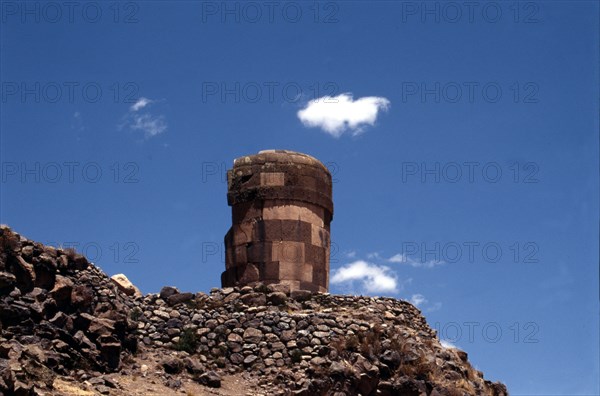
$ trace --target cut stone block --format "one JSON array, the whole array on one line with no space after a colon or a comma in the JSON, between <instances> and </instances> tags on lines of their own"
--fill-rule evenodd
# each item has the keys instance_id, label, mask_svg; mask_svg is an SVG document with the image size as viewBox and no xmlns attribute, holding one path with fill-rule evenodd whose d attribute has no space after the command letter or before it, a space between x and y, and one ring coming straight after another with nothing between
<instances>
[{"instance_id":1,"label":"cut stone block","mask_svg":"<svg viewBox=\"0 0 600 396\"><path fill-rule=\"evenodd\" d=\"M285 183L285 174L282 172L264 172L260 174L260 186L283 186Z\"/></svg>"}]
</instances>

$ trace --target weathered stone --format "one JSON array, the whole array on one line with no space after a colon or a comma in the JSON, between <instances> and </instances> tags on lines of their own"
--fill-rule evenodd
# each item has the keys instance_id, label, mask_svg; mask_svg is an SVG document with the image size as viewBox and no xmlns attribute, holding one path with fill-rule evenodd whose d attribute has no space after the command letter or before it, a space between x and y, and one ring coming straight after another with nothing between
<instances>
[{"instance_id":1,"label":"weathered stone","mask_svg":"<svg viewBox=\"0 0 600 396\"><path fill-rule=\"evenodd\" d=\"M80 254L76 254L73 259L73 265L76 270L82 270L86 269L89 265L88 261L84 256Z\"/></svg>"},{"instance_id":2,"label":"weathered stone","mask_svg":"<svg viewBox=\"0 0 600 396\"><path fill-rule=\"evenodd\" d=\"M115 329L115 321L105 318L98 318L94 317L89 325L88 330L94 339L101 336L106 335L110 335L114 333Z\"/></svg>"},{"instance_id":3,"label":"weathered stone","mask_svg":"<svg viewBox=\"0 0 600 396\"><path fill-rule=\"evenodd\" d=\"M253 354L246 356L243 362L246 365L251 365L259 358L255 355L251 355Z\"/></svg>"},{"instance_id":4,"label":"weathered stone","mask_svg":"<svg viewBox=\"0 0 600 396\"><path fill-rule=\"evenodd\" d=\"M189 357L185 357L182 362L188 373L193 374L199 374L203 372L204 372L204 367L197 359Z\"/></svg>"},{"instance_id":5,"label":"weathered stone","mask_svg":"<svg viewBox=\"0 0 600 396\"><path fill-rule=\"evenodd\" d=\"M22 292L28 292L33 289L35 280L35 273L33 265L25 261L21 256L17 256L15 260L13 260L14 267L13 268L13 275L16 277L17 285Z\"/></svg>"},{"instance_id":6,"label":"weathered stone","mask_svg":"<svg viewBox=\"0 0 600 396\"><path fill-rule=\"evenodd\" d=\"M402 358L398 352L394 350L387 350L380 356L380 360L392 368L397 368L400 363L402 359Z\"/></svg>"},{"instance_id":7,"label":"weathered stone","mask_svg":"<svg viewBox=\"0 0 600 396\"><path fill-rule=\"evenodd\" d=\"M244 356L239 353L234 353L230 355L230 360L233 364L237 365L241 364L244 360Z\"/></svg>"},{"instance_id":8,"label":"weathered stone","mask_svg":"<svg viewBox=\"0 0 600 396\"><path fill-rule=\"evenodd\" d=\"M174 389L178 389L181 388L182 384L182 381L178 379L174 379L170 378L172 379L168 379L166 385L170 388Z\"/></svg>"},{"instance_id":9,"label":"weathered stone","mask_svg":"<svg viewBox=\"0 0 600 396\"><path fill-rule=\"evenodd\" d=\"M270 292L277 292L284 293L286 296L290 294L290 286L289 284L279 283L272 283L274 284L269 284L267 287Z\"/></svg>"},{"instance_id":10,"label":"weathered stone","mask_svg":"<svg viewBox=\"0 0 600 396\"><path fill-rule=\"evenodd\" d=\"M197 381L204 385L215 388L220 388L221 386L221 378L216 372L212 371L208 371L200 376Z\"/></svg>"},{"instance_id":11,"label":"weathered stone","mask_svg":"<svg viewBox=\"0 0 600 396\"><path fill-rule=\"evenodd\" d=\"M228 294L223 300L224 303L228 303L237 300L240 296L242 294L235 292L231 292L233 293Z\"/></svg>"},{"instance_id":12,"label":"weathered stone","mask_svg":"<svg viewBox=\"0 0 600 396\"><path fill-rule=\"evenodd\" d=\"M243 303L250 306L261 306L266 305L266 298L265 294L261 293L247 293L249 294L242 295L240 298Z\"/></svg>"},{"instance_id":13,"label":"weathered stone","mask_svg":"<svg viewBox=\"0 0 600 396\"><path fill-rule=\"evenodd\" d=\"M111 281L117 286L117 288L128 296L141 297L142 295L141 291L123 274L116 274L111 277Z\"/></svg>"},{"instance_id":14,"label":"weathered stone","mask_svg":"<svg viewBox=\"0 0 600 396\"><path fill-rule=\"evenodd\" d=\"M332 362L329 368L329 371L331 375L332 375L344 376L348 369L344 364L340 362L335 361L333 362Z\"/></svg>"},{"instance_id":15,"label":"weathered stone","mask_svg":"<svg viewBox=\"0 0 600 396\"><path fill-rule=\"evenodd\" d=\"M93 350L97 349L95 344L91 341L89 339L82 330L78 330L73 337L74 340L78 342L81 347L86 349Z\"/></svg>"},{"instance_id":16,"label":"weathered stone","mask_svg":"<svg viewBox=\"0 0 600 396\"><path fill-rule=\"evenodd\" d=\"M21 250L21 255L22 255L24 259L29 260L33 259L34 247L30 245L31 246L24 246Z\"/></svg>"},{"instance_id":17,"label":"weathered stone","mask_svg":"<svg viewBox=\"0 0 600 396\"><path fill-rule=\"evenodd\" d=\"M120 361L121 344L117 340L112 337L107 337L102 340L102 336L99 343L99 349L102 357L106 363L108 368L112 370L116 370L119 367Z\"/></svg>"},{"instance_id":18,"label":"weathered stone","mask_svg":"<svg viewBox=\"0 0 600 396\"><path fill-rule=\"evenodd\" d=\"M290 294L290 297L295 300L300 302L309 300L312 296L312 292L308 290L292 290Z\"/></svg>"},{"instance_id":19,"label":"weathered stone","mask_svg":"<svg viewBox=\"0 0 600 396\"><path fill-rule=\"evenodd\" d=\"M186 293L177 293L172 295L167 298L167 302L170 306L174 306L183 303L187 302L193 299L194 298L194 294L189 292L184 292Z\"/></svg>"},{"instance_id":20,"label":"weathered stone","mask_svg":"<svg viewBox=\"0 0 600 396\"><path fill-rule=\"evenodd\" d=\"M273 304L274 305L282 305L286 303L287 301L287 296L285 293L281 292L274 292L267 295L267 300Z\"/></svg>"},{"instance_id":21,"label":"weathered stone","mask_svg":"<svg viewBox=\"0 0 600 396\"><path fill-rule=\"evenodd\" d=\"M160 294L160 298L166 301L167 298L175 294L179 293L179 290L178 292L177 288L169 286L165 286L161 289Z\"/></svg>"},{"instance_id":22,"label":"weathered stone","mask_svg":"<svg viewBox=\"0 0 600 396\"><path fill-rule=\"evenodd\" d=\"M16 278L13 274L6 272L0 272L0 289L10 288L11 289L16 283Z\"/></svg>"},{"instance_id":23,"label":"weathered stone","mask_svg":"<svg viewBox=\"0 0 600 396\"><path fill-rule=\"evenodd\" d=\"M261 341L263 337L263 335L261 331L257 329L253 328L247 328L244 332L243 337L244 341L248 343L257 343Z\"/></svg>"},{"instance_id":24,"label":"weathered stone","mask_svg":"<svg viewBox=\"0 0 600 396\"><path fill-rule=\"evenodd\" d=\"M318 356L313 358L312 358L310 362L311 364L319 366L321 365L325 365L327 362L328 361L324 358Z\"/></svg>"},{"instance_id":25,"label":"weathered stone","mask_svg":"<svg viewBox=\"0 0 600 396\"><path fill-rule=\"evenodd\" d=\"M285 345L281 342L279 341L277 341L271 344L271 350L276 351L284 350L285 349Z\"/></svg>"},{"instance_id":26,"label":"weathered stone","mask_svg":"<svg viewBox=\"0 0 600 396\"><path fill-rule=\"evenodd\" d=\"M176 357L169 357L161 361L161 364L166 373L173 374L177 374L181 372L183 370L184 366L183 362L178 358Z\"/></svg>"},{"instance_id":27,"label":"weathered stone","mask_svg":"<svg viewBox=\"0 0 600 396\"><path fill-rule=\"evenodd\" d=\"M238 334L234 333L230 333L227 338L228 341L230 342L234 342L239 343L243 342L243 338ZM247 336L250 338L250 335Z\"/></svg>"},{"instance_id":28,"label":"weathered stone","mask_svg":"<svg viewBox=\"0 0 600 396\"><path fill-rule=\"evenodd\" d=\"M94 292L90 285L81 285L75 286L72 290L71 295L71 299L70 297L71 302L75 307L84 309L88 307L92 304L94 296Z\"/></svg>"}]
</instances>

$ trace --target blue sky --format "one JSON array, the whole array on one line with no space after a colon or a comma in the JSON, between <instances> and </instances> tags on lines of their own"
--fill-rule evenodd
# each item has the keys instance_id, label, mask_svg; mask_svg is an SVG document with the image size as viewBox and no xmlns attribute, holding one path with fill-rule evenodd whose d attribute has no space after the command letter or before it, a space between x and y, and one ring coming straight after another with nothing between
<instances>
[{"instance_id":1,"label":"blue sky","mask_svg":"<svg viewBox=\"0 0 600 396\"><path fill-rule=\"evenodd\" d=\"M492 380L502 380L514 395L595 395L599 393L598 258L598 3L593 1L485 2L462 3L422 2L183 2L114 2L30 3L3 1L1 32L1 220L33 240L77 247L110 274L124 273L145 292L157 292L162 285L175 285L183 290L206 291L218 286L224 265L222 240L231 222L226 199L225 171L236 157L275 147L309 153L326 163L333 174L335 213L332 225L331 292L388 295L414 301L445 340L467 351L473 364Z\"/></svg>"}]
</instances>

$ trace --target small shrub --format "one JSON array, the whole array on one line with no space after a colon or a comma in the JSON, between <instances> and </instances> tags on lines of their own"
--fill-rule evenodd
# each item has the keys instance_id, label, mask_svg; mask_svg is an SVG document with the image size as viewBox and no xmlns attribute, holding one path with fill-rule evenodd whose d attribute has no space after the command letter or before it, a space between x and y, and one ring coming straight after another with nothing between
<instances>
[{"instance_id":1,"label":"small shrub","mask_svg":"<svg viewBox=\"0 0 600 396\"><path fill-rule=\"evenodd\" d=\"M299 363L302 359L302 353L300 349L295 349L290 352L290 357L292 362L295 363Z\"/></svg>"},{"instance_id":2,"label":"small shrub","mask_svg":"<svg viewBox=\"0 0 600 396\"><path fill-rule=\"evenodd\" d=\"M67 247L69 248L64 249L65 254L69 260L69 261L73 261L74 260L77 253L75 249L71 247Z\"/></svg>"},{"instance_id":3,"label":"small shrub","mask_svg":"<svg viewBox=\"0 0 600 396\"><path fill-rule=\"evenodd\" d=\"M338 356L342 356L346 349L346 344L344 339L342 338L333 338L330 343L329 346L334 350L335 350Z\"/></svg>"},{"instance_id":4,"label":"small shrub","mask_svg":"<svg viewBox=\"0 0 600 396\"><path fill-rule=\"evenodd\" d=\"M345 346L348 351L352 351L354 352L358 351L358 350L360 343L359 338L355 335L351 335L346 338L345 342Z\"/></svg>"},{"instance_id":5,"label":"small shrub","mask_svg":"<svg viewBox=\"0 0 600 396\"><path fill-rule=\"evenodd\" d=\"M136 307L130 311L130 319L136 322L140 319L143 313L138 307Z\"/></svg>"},{"instance_id":6,"label":"small shrub","mask_svg":"<svg viewBox=\"0 0 600 396\"><path fill-rule=\"evenodd\" d=\"M376 325L365 333L359 335L360 344L359 348L361 353L366 356L372 356L379 355L382 351L381 341L383 332L380 326Z\"/></svg>"},{"instance_id":7,"label":"small shrub","mask_svg":"<svg viewBox=\"0 0 600 396\"><path fill-rule=\"evenodd\" d=\"M400 337L396 336L397 337L393 337L390 341L390 349L398 352L402 354L406 353L405 352L405 347L406 343L403 343L400 339Z\"/></svg>"},{"instance_id":8,"label":"small shrub","mask_svg":"<svg viewBox=\"0 0 600 396\"><path fill-rule=\"evenodd\" d=\"M183 331L180 335L179 342L175 345L175 349L193 354L196 350L199 343L199 340L197 335L193 329L188 328Z\"/></svg>"}]
</instances>

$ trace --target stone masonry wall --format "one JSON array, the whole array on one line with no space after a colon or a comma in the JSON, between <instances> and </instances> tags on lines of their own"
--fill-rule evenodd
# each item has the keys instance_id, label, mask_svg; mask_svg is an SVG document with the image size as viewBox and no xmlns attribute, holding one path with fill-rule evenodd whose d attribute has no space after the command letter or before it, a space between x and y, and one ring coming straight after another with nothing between
<instances>
[{"instance_id":1,"label":"stone masonry wall","mask_svg":"<svg viewBox=\"0 0 600 396\"><path fill-rule=\"evenodd\" d=\"M288 285L291 290L309 290L315 292L326 292L328 288L330 244L330 224L333 214L331 174L322 163L309 155L283 150L266 150L257 154L236 159L233 168L228 171L228 202L232 207L232 226L225 237L226 255L226 270L222 275L222 287L251 285L261 282L265 284L278 283Z\"/></svg>"}]
</instances>

